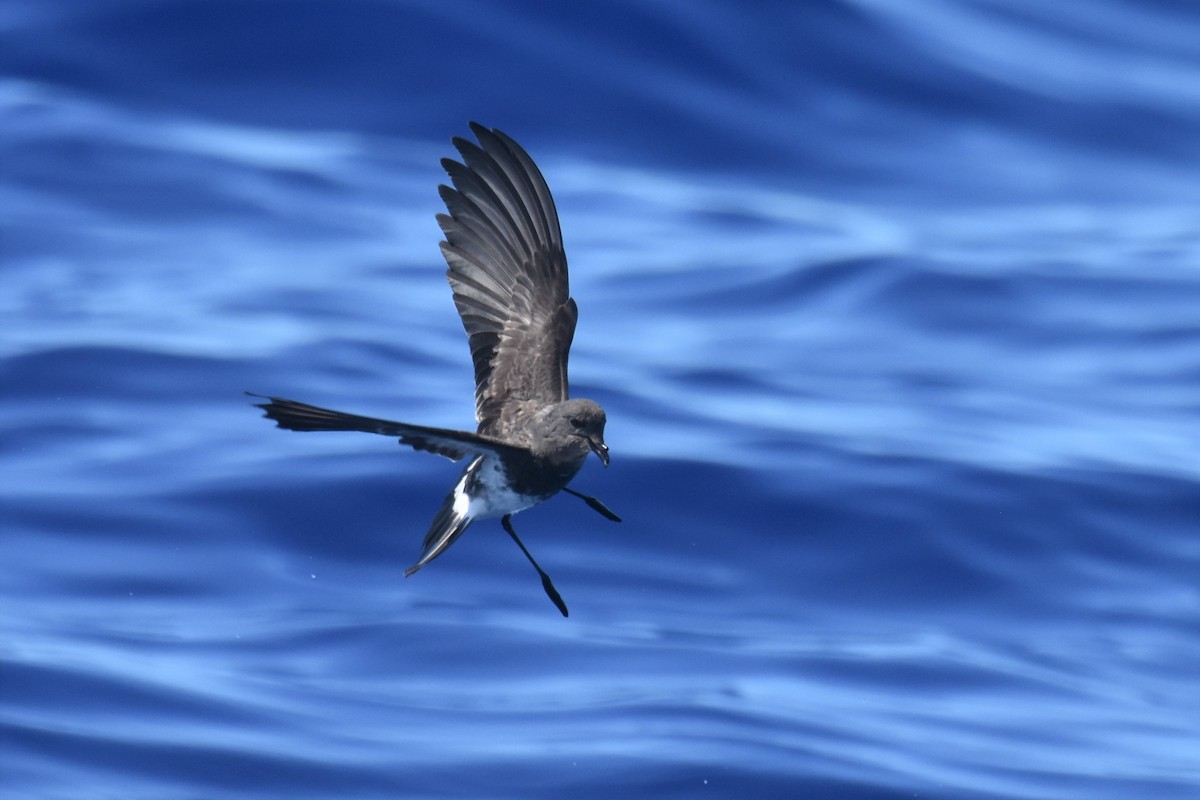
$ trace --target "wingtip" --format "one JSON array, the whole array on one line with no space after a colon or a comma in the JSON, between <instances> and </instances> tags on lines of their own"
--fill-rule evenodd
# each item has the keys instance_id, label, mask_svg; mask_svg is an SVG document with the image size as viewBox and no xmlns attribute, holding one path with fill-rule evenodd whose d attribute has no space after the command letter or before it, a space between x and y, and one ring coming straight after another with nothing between
<instances>
[{"instance_id":1,"label":"wingtip","mask_svg":"<svg viewBox=\"0 0 1200 800\"><path fill-rule=\"evenodd\" d=\"M258 402L252 403L252 406L262 409L268 409L271 404L276 401L277 398L246 390L244 393L247 396L267 401L268 402Z\"/></svg>"}]
</instances>

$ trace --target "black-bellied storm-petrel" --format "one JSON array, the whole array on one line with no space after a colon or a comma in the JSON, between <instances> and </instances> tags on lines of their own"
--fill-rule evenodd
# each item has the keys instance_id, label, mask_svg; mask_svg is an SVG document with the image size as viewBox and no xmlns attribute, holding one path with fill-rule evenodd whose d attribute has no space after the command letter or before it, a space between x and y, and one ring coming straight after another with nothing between
<instances>
[{"instance_id":1,"label":"black-bellied storm-petrel","mask_svg":"<svg viewBox=\"0 0 1200 800\"><path fill-rule=\"evenodd\" d=\"M470 459L466 469L442 505L425 538L421 557L404 575L412 575L453 543L475 520L496 517L539 573L545 590L564 616L569 612L558 591L517 536L510 516L566 490L609 519L620 521L601 501L567 488L591 451L607 466L610 459L604 437L606 415L591 399L568 399L567 361L579 311L569 293L567 263L555 206L547 184L529 155L506 134L470 123L479 145L461 138L452 139L465 164L444 158L441 162L455 187L438 187L449 214L436 216L446 238L441 244L454 300L467 334L474 364L477 429L475 433L400 423L334 411L286 399L248 393L269 401L258 406L281 428L299 431L361 431L399 437L400 443L455 460Z\"/></svg>"}]
</instances>

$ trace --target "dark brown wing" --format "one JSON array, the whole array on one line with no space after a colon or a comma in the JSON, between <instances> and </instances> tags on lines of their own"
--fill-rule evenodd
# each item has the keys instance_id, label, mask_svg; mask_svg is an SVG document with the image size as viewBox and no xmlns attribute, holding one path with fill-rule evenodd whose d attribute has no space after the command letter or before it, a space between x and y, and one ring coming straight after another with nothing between
<instances>
[{"instance_id":1,"label":"dark brown wing","mask_svg":"<svg viewBox=\"0 0 1200 800\"><path fill-rule=\"evenodd\" d=\"M360 431L398 437L400 442L417 450L431 452L456 461L466 457L485 454L512 455L525 454L521 449L474 433L421 426L356 415L314 406L296 401L246 392L251 396L269 401L256 405L264 410L266 417L275 421L280 428L297 431Z\"/></svg>"},{"instance_id":2,"label":"dark brown wing","mask_svg":"<svg viewBox=\"0 0 1200 800\"><path fill-rule=\"evenodd\" d=\"M567 360L577 318L577 307L569 295L567 265L554 203L545 180L527 153L505 134L470 123L479 145L457 137L452 141L466 163L445 159L441 161L455 187L440 186L440 193L450 214L437 216L446 238L440 245L449 267L447 274L470 345L476 376L476 413L480 432L503 437L507 429L502 420L504 407L524 401L546 404L567 399Z\"/></svg>"}]
</instances>

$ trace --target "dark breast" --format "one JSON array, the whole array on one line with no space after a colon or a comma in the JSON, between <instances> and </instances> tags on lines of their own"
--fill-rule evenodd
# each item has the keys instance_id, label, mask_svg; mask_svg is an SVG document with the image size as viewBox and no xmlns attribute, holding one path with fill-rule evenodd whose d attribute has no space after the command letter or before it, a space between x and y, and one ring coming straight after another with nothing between
<instances>
[{"instance_id":1,"label":"dark breast","mask_svg":"<svg viewBox=\"0 0 1200 800\"><path fill-rule=\"evenodd\" d=\"M581 458L565 461L558 459L539 458L531 454L506 459L503 464L506 474L514 490L520 494L545 499L558 492L568 484L579 471L586 459L586 454Z\"/></svg>"}]
</instances>

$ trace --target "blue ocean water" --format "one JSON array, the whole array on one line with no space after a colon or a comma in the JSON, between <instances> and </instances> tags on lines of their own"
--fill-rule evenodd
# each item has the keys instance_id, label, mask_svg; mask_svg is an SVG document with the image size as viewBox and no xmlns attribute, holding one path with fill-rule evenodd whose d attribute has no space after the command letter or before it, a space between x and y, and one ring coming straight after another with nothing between
<instances>
[{"instance_id":1,"label":"blue ocean water","mask_svg":"<svg viewBox=\"0 0 1200 800\"><path fill-rule=\"evenodd\" d=\"M544 3L170 0L6 0L0 21L0 797L58 798L1200 798L1200 6L1172 2L985 0ZM612 468L592 462L574 483L625 517L615 526L567 496L519 515L516 526L572 607L563 620L498 524L483 522L416 577L401 577L459 467L375 436L279 432L241 394L251 389L372 415L455 428L473 425L469 357L438 254L439 163L473 118L510 133L535 156L557 196L581 317L571 361L573 391L606 406Z\"/></svg>"}]
</instances>

